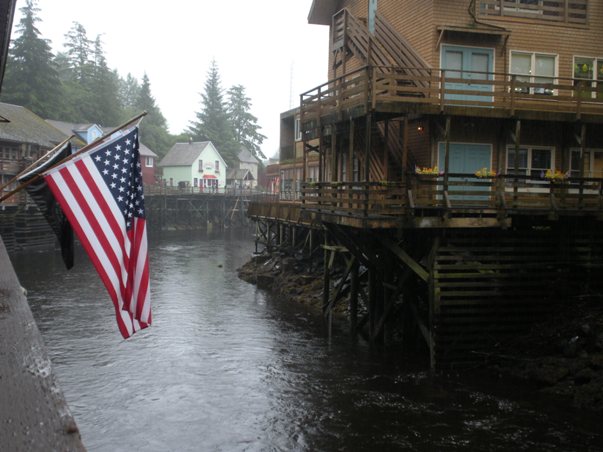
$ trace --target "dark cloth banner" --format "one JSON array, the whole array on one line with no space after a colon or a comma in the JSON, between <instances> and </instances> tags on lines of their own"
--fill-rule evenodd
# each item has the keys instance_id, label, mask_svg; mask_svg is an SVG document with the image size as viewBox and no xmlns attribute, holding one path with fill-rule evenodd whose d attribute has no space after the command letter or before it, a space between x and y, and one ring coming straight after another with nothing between
<instances>
[{"instance_id":1,"label":"dark cloth banner","mask_svg":"<svg viewBox=\"0 0 603 452\"><path fill-rule=\"evenodd\" d=\"M40 177L25 188L27 192L45 218L56 235L61 248L61 252L63 260L67 269L71 269L74 264L74 236L72 228L67 218L55 198L46 181L43 177ZM68 141L65 145L58 149L41 164L27 173L17 178L21 183L25 183L42 173L71 155L71 145Z\"/></svg>"}]
</instances>

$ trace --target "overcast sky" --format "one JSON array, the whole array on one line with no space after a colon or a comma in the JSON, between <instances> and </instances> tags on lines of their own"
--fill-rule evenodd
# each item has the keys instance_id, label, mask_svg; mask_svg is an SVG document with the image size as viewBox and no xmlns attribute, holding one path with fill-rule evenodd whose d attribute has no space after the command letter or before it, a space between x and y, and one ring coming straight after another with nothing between
<instances>
[{"instance_id":1,"label":"overcast sky","mask_svg":"<svg viewBox=\"0 0 603 452\"><path fill-rule=\"evenodd\" d=\"M38 0L41 21L38 25L43 37L50 40L54 52L63 51L64 37L74 22L81 22L91 40L101 34L109 66L124 76L130 73L140 81L145 71L150 78L152 93L167 120L171 134L182 132L200 109L201 95L212 58L217 62L224 91L234 84L243 84L252 103L251 113L257 117L262 133L267 136L262 149L267 156L276 155L279 141L279 114L299 104L299 94L327 81L328 27L307 24L307 17L313 0L172 0L164 3L146 0ZM21 8L26 0L18 0L13 26L19 23Z\"/></svg>"}]
</instances>

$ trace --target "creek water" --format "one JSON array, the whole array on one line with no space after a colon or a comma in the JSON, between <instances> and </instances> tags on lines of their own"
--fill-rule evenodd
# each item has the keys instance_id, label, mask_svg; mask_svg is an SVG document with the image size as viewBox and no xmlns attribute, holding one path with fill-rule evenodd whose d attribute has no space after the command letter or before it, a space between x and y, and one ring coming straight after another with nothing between
<instances>
[{"instance_id":1,"label":"creek water","mask_svg":"<svg viewBox=\"0 0 603 452\"><path fill-rule=\"evenodd\" d=\"M151 278L154 325L125 341L120 337L107 293L85 255L78 250L75 268L66 272L58 253L30 253L12 258L49 352L58 380L89 451L362 451L414 450L419 451L467 450L584 451L603 450L602 418L552 403L531 388L465 371L461 374L431 375L423 362L396 350L374 349L350 339L343 328L337 329L329 340L321 315L307 307L273 297L238 278L235 270L250 258L255 247L250 232L209 234L201 233L171 234L150 238Z\"/></svg>"}]
</instances>

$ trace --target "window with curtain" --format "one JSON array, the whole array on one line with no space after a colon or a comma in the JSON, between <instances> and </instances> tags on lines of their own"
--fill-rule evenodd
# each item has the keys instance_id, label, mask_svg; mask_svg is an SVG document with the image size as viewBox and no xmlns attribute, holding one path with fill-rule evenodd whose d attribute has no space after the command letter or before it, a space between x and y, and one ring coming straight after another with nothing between
<instances>
[{"instance_id":1,"label":"window with curtain","mask_svg":"<svg viewBox=\"0 0 603 452\"><path fill-rule=\"evenodd\" d=\"M555 82L556 72L556 55L551 55L526 52L519 52L515 51L511 53L511 73L515 75L518 82L525 82L533 85L527 86L520 86L516 87L515 92L529 94L535 94L554 95L554 90L550 85Z\"/></svg>"}]
</instances>

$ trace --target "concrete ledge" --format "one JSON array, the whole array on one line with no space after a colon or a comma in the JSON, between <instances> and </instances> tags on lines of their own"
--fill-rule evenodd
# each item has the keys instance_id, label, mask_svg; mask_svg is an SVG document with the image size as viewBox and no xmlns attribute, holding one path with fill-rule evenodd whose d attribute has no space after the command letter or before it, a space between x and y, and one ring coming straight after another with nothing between
<instances>
[{"instance_id":1,"label":"concrete ledge","mask_svg":"<svg viewBox=\"0 0 603 452\"><path fill-rule=\"evenodd\" d=\"M69 410L62 392L58 386L39 331L36 325L25 296L7 254L5 247L0 237L0 449L8 451L85 451L77 426Z\"/></svg>"}]
</instances>

